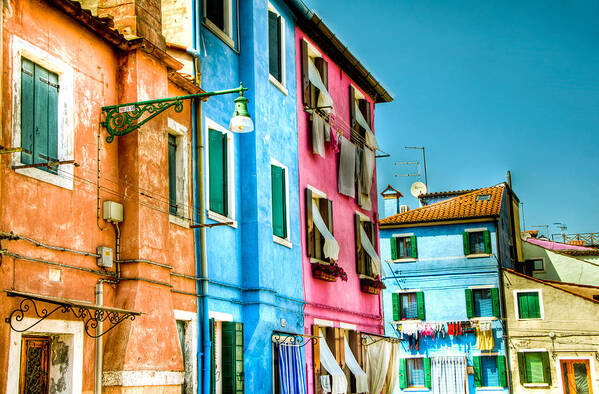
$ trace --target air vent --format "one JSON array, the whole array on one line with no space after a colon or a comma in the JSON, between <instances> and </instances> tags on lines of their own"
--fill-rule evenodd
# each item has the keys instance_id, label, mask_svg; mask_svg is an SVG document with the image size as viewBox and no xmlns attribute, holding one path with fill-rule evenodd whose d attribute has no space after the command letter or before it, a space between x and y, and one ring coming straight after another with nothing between
<instances>
[{"instance_id":1,"label":"air vent","mask_svg":"<svg viewBox=\"0 0 599 394\"><path fill-rule=\"evenodd\" d=\"M479 195L476 197L476 201L489 201L491 197L491 195L489 194L481 194L483 195Z\"/></svg>"}]
</instances>

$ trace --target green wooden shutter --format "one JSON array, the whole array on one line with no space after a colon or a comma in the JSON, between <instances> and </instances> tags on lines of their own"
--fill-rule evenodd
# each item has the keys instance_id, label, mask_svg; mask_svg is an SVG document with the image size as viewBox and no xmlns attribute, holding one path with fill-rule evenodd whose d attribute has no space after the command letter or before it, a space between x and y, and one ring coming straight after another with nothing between
<instances>
[{"instance_id":1,"label":"green wooden shutter","mask_svg":"<svg viewBox=\"0 0 599 394\"><path fill-rule=\"evenodd\" d=\"M548 352L541 353L543 367L544 383L547 383L550 387L552 383L551 374L551 366Z\"/></svg>"},{"instance_id":2,"label":"green wooden shutter","mask_svg":"<svg viewBox=\"0 0 599 394\"><path fill-rule=\"evenodd\" d=\"M58 86L58 75L48 71L48 116L47 120L48 124L48 135L47 140L48 142L47 151L50 161L58 161ZM57 172L57 167L53 167L51 171L53 172Z\"/></svg>"},{"instance_id":3,"label":"green wooden shutter","mask_svg":"<svg viewBox=\"0 0 599 394\"><path fill-rule=\"evenodd\" d=\"M169 213L173 215L177 215L177 201L176 178L176 150L177 146L176 141L176 137L169 134L168 137L168 159L169 201Z\"/></svg>"},{"instance_id":4,"label":"green wooden shutter","mask_svg":"<svg viewBox=\"0 0 599 394\"><path fill-rule=\"evenodd\" d=\"M34 139L34 115L35 111L34 90L34 64L30 61L22 57L21 76L21 147L28 152L22 151L21 156L21 162L24 164L33 164Z\"/></svg>"},{"instance_id":5,"label":"green wooden shutter","mask_svg":"<svg viewBox=\"0 0 599 394\"><path fill-rule=\"evenodd\" d=\"M400 294L398 293L392 293L392 305L393 317L393 321L397 321L401 320L401 313L400 298Z\"/></svg>"},{"instance_id":6,"label":"green wooden shutter","mask_svg":"<svg viewBox=\"0 0 599 394\"><path fill-rule=\"evenodd\" d=\"M34 144L33 159L34 163L40 163L47 162L49 157L48 146L48 106L49 102L48 97L48 89L49 85L44 81L48 81L48 70L35 64L35 74L34 82L35 96L34 100L35 104L34 123L35 123Z\"/></svg>"},{"instance_id":7,"label":"green wooden shutter","mask_svg":"<svg viewBox=\"0 0 599 394\"><path fill-rule=\"evenodd\" d=\"M466 311L468 319L472 318L474 315L474 306L472 290L470 289L465 289L465 290Z\"/></svg>"},{"instance_id":8,"label":"green wooden shutter","mask_svg":"<svg viewBox=\"0 0 599 394\"><path fill-rule=\"evenodd\" d=\"M232 322L222 322L222 394L232 394L243 393L243 324Z\"/></svg>"},{"instance_id":9,"label":"green wooden shutter","mask_svg":"<svg viewBox=\"0 0 599 394\"><path fill-rule=\"evenodd\" d=\"M424 293L422 292L418 292L416 293L417 301L417 305L418 319L423 320L425 320L425 310Z\"/></svg>"},{"instance_id":10,"label":"green wooden shutter","mask_svg":"<svg viewBox=\"0 0 599 394\"><path fill-rule=\"evenodd\" d=\"M485 253L490 254L491 254L492 250L491 245L490 233L489 230L485 230L484 232L483 230L483 235L485 247Z\"/></svg>"},{"instance_id":11,"label":"green wooden shutter","mask_svg":"<svg viewBox=\"0 0 599 394\"><path fill-rule=\"evenodd\" d=\"M517 353L518 357L518 367L520 379L520 383L523 384L527 382L526 373L526 362L525 353L523 352L519 352Z\"/></svg>"},{"instance_id":12,"label":"green wooden shutter","mask_svg":"<svg viewBox=\"0 0 599 394\"><path fill-rule=\"evenodd\" d=\"M209 332L211 345L210 352L210 372L211 376L210 385L210 390L211 394L215 394L216 390L216 360L215 337L215 319L209 319L209 325L210 327Z\"/></svg>"},{"instance_id":13,"label":"green wooden shutter","mask_svg":"<svg viewBox=\"0 0 599 394\"><path fill-rule=\"evenodd\" d=\"M528 306L529 318L541 318L540 307L539 293L534 292L536 293L529 293L527 299L528 297Z\"/></svg>"},{"instance_id":14,"label":"green wooden shutter","mask_svg":"<svg viewBox=\"0 0 599 394\"><path fill-rule=\"evenodd\" d=\"M228 216L227 195L227 147L226 134L209 128L209 209L224 216Z\"/></svg>"},{"instance_id":15,"label":"green wooden shutter","mask_svg":"<svg viewBox=\"0 0 599 394\"><path fill-rule=\"evenodd\" d=\"M407 388L407 363L405 358L400 358L399 361L399 387L402 389Z\"/></svg>"},{"instance_id":16,"label":"green wooden shutter","mask_svg":"<svg viewBox=\"0 0 599 394\"><path fill-rule=\"evenodd\" d=\"M412 258L417 259L418 257L417 244L417 240L416 236L411 236L411 256Z\"/></svg>"},{"instance_id":17,"label":"green wooden shutter","mask_svg":"<svg viewBox=\"0 0 599 394\"><path fill-rule=\"evenodd\" d=\"M282 81L281 70L281 19L279 15L269 10L268 15L268 32L269 54L269 73L279 81Z\"/></svg>"},{"instance_id":18,"label":"green wooden shutter","mask_svg":"<svg viewBox=\"0 0 599 394\"><path fill-rule=\"evenodd\" d=\"M463 243L464 255L469 255L470 253L469 237L469 233L467 232L465 232L461 235L463 235Z\"/></svg>"},{"instance_id":19,"label":"green wooden shutter","mask_svg":"<svg viewBox=\"0 0 599 394\"><path fill-rule=\"evenodd\" d=\"M272 197L272 210L273 234L282 238L287 238L286 211L285 170L282 168L271 164L271 175Z\"/></svg>"},{"instance_id":20,"label":"green wooden shutter","mask_svg":"<svg viewBox=\"0 0 599 394\"><path fill-rule=\"evenodd\" d=\"M507 387L506 363L506 359L505 356L497 356L497 364L498 378L499 386L503 387Z\"/></svg>"},{"instance_id":21,"label":"green wooden shutter","mask_svg":"<svg viewBox=\"0 0 599 394\"><path fill-rule=\"evenodd\" d=\"M482 377L481 364L481 360L479 356L473 356L472 359L473 359L474 379L474 383L475 387L481 387L482 385Z\"/></svg>"},{"instance_id":22,"label":"green wooden shutter","mask_svg":"<svg viewBox=\"0 0 599 394\"><path fill-rule=\"evenodd\" d=\"M499 289L497 288L491 288L490 291L492 302L492 312L494 317L500 318L500 310L499 293Z\"/></svg>"},{"instance_id":23,"label":"green wooden shutter","mask_svg":"<svg viewBox=\"0 0 599 394\"><path fill-rule=\"evenodd\" d=\"M424 358L423 363L424 369L424 373L425 387L430 388L432 387L431 382L431 359L429 358Z\"/></svg>"},{"instance_id":24,"label":"green wooden shutter","mask_svg":"<svg viewBox=\"0 0 599 394\"><path fill-rule=\"evenodd\" d=\"M396 260L398 258L397 253L397 237L391 237L390 240L391 258L392 260Z\"/></svg>"}]
</instances>

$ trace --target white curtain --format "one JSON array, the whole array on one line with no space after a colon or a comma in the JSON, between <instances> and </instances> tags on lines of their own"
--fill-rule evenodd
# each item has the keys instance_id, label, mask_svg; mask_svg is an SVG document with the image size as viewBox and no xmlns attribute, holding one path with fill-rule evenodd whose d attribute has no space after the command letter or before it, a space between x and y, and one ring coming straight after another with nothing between
<instances>
[{"instance_id":1,"label":"white curtain","mask_svg":"<svg viewBox=\"0 0 599 394\"><path fill-rule=\"evenodd\" d=\"M331 107L329 108L322 108L322 111L329 113L333 106L333 101L324 84L322 80L319 72L314 64L312 59L310 58L308 62L308 78L311 84L318 88L320 92L317 102L318 107Z\"/></svg>"},{"instance_id":2,"label":"white curtain","mask_svg":"<svg viewBox=\"0 0 599 394\"><path fill-rule=\"evenodd\" d=\"M372 344L367 347L367 373L370 390L370 394L380 394L384 386L390 359L391 359L392 348L391 343L383 340Z\"/></svg>"},{"instance_id":3,"label":"white curtain","mask_svg":"<svg viewBox=\"0 0 599 394\"><path fill-rule=\"evenodd\" d=\"M312 201L312 213L313 221L316 227L325 239L323 248L324 256L331 259L338 260L339 250L339 245L335 238L330 232L327 227L322 218L318 207L314 201Z\"/></svg>"},{"instance_id":4,"label":"white curtain","mask_svg":"<svg viewBox=\"0 0 599 394\"><path fill-rule=\"evenodd\" d=\"M362 369L355 358L347 341L347 339L344 335L345 358L345 362L356 379L356 387L357 393L368 393L368 382L366 373Z\"/></svg>"},{"instance_id":5,"label":"white curtain","mask_svg":"<svg viewBox=\"0 0 599 394\"><path fill-rule=\"evenodd\" d=\"M432 394L466 394L466 356L438 356L431 359L431 372Z\"/></svg>"},{"instance_id":6,"label":"white curtain","mask_svg":"<svg viewBox=\"0 0 599 394\"><path fill-rule=\"evenodd\" d=\"M399 365L400 343L393 343L392 346L391 358L389 364L388 372L387 373L385 382L386 386L386 390L384 394L392 394L397 386L399 374Z\"/></svg>"},{"instance_id":7,"label":"white curtain","mask_svg":"<svg viewBox=\"0 0 599 394\"><path fill-rule=\"evenodd\" d=\"M354 110L356 118L357 123L365 129L366 131L365 141L367 145L373 149L373 150L378 149L378 144L374 135L368 123L363 116L363 115L357 104L357 99L354 102Z\"/></svg>"},{"instance_id":8,"label":"white curtain","mask_svg":"<svg viewBox=\"0 0 599 394\"><path fill-rule=\"evenodd\" d=\"M347 380L343 371L337 363L336 359L327 345L324 334L323 329L320 329L319 345L320 355L320 361L325 370L332 376L331 394L347 394Z\"/></svg>"},{"instance_id":9,"label":"white curtain","mask_svg":"<svg viewBox=\"0 0 599 394\"><path fill-rule=\"evenodd\" d=\"M360 223L360 237L361 243L363 247L367 253L373 260L372 269L374 274L376 275L380 274L380 267L381 263L380 259L370 241L367 234L364 230L362 225Z\"/></svg>"}]
</instances>

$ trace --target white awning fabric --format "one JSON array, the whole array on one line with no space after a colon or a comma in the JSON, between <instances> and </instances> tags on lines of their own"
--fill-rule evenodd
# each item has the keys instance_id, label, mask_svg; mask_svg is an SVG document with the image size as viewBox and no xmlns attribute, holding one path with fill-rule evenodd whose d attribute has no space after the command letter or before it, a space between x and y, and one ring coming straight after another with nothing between
<instances>
[{"instance_id":1,"label":"white awning fabric","mask_svg":"<svg viewBox=\"0 0 599 394\"><path fill-rule=\"evenodd\" d=\"M374 135L369 125L358 106L357 101L354 101L354 110L357 123L361 126L366 130L365 142L370 148L374 150L378 149L378 144Z\"/></svg>"},{"instance_id":2,"label":"white awning fabric","mask_svg":"<svg viewBox=\"0 0 599 394\"><path fill-rule=\"evenodd\" d=\"M345 336L344 335L345 357L345 361L350 370L356 379L356 389L357 393L367 393L369 390L367 376L358 363L353 354Z\"/></svg>"},{"instance_id":3,"label":"white awning fabric","mask_svg":"<svg viewBox=\"0 0 599 394\"><path fill-rule=\"evenodd\" d=\"M313 221L315 225L318 230L323 236L325 240L323 248L324 256L333 260L338 260L339 252L340 248L338 243L334 237L330 232L320 214L319 208L313 200L312 203L312 213Z\"/></svg>"},{"instance_id":4,"label":"white awning fabric","mask_svg":"<svg viewBox=\"0 0 599 394\"><path fill-rule=\"evenodd\" d=\"M320 93L317 102L317 107L331 107L329 108L321 108L325 113L329 113L333 107L333 101L329 93L322 80L319 72L314 64L312 59L308 59L308 78L310 82L314 86L319 89Z\"/></svg>"},{"instance_id":5,"label":"white awning fabric","mask_svg":"<svg viewBox=\"0 0 599 394\"><path fill-rule=\"evenodd\" d=\"M373 265L372 270L375 275L379 275L380 273L381 260L377 254L361 224L360 225L360 238L361 244L364 249L367 253L373 260Z\"/></svg>"},{"instance_id":6,"label":"white awning fabric","mask_svg":"<svg viewBox=\"0 0 599 394\"><path fill-rule=\"evenodd\" d=\"M327 372L331 375L332 379L331 394L347 394L347 380L343 371L337 363L334 356L328 346L322 329L321 327L319 335L320 362Z\"/></svg>"}]
</instances>

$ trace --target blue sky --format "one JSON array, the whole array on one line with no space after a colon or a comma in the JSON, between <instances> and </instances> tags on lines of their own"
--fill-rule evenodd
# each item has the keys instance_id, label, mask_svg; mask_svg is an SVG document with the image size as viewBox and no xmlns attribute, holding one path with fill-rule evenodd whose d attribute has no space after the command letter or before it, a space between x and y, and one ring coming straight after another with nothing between
<instances>
[{"instance_id":1,"label":"blue sky","mask_svg":"<svg viewBox=\"0 0 599 394\"><path fill-rule=\"evenodd\" d=\"M506 170L511 170L513 188L523 203L526 227L562 222L568 225L568 232L599 232L599 126L599 1L459 1L305 0L354 54L393 95L393 103L376 105L375 126L380 147L393 157L377 160L379 192L389 183L400 190L406 197L404 202L414 208L418 201L409 195L409 186L416 178L394 177L400 173L413 173L416 167L394 166L395 162L422 160L419 151L404 150L404 146L426 146L429 192L489 186L506 180ZM550 233L559 233L557 226L551 226Z\"/></svg>"}]
</instances>

